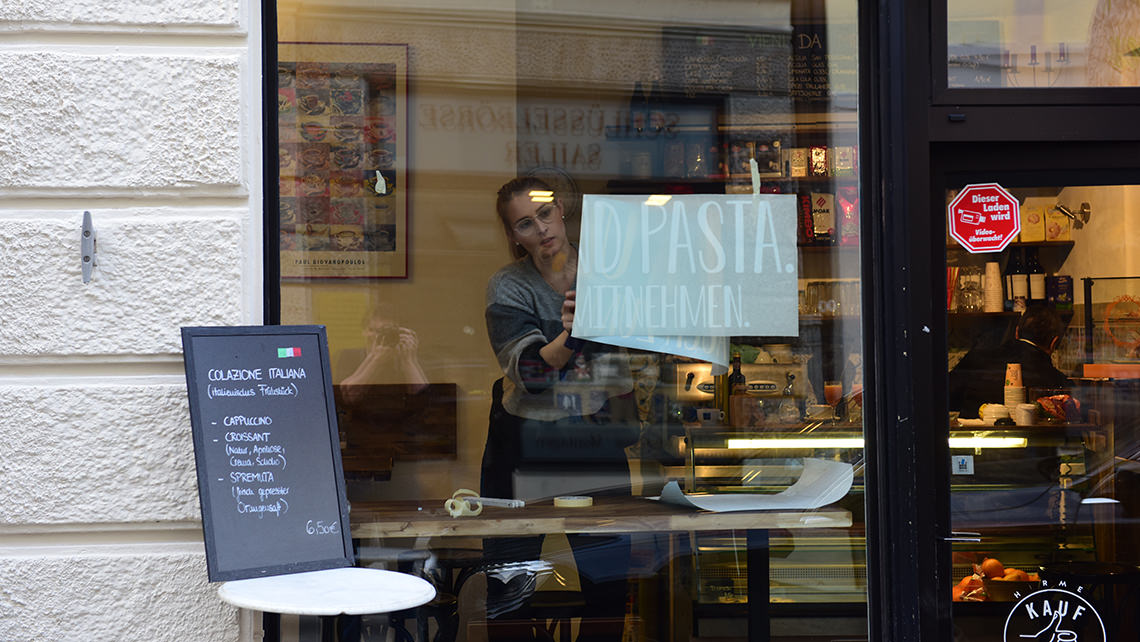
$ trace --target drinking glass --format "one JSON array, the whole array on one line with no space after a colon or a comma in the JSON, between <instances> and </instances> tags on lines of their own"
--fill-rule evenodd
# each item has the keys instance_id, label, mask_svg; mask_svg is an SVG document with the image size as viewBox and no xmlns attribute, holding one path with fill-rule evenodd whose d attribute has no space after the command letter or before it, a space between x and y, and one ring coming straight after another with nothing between
<instances>
[{"instance_id":1,"label":"drinking glass","mask_svg":"<svg viewBox=\"0 0 1140 642\"><path fill-rule=\"evenodd\" d=\"M826 380L824 383L824 395L826 403L831 406L833 418L837 418L837 406L842 399L843 391L842 381L836 380Z\"/></svg>"},{"instance_id":2,"label":"drinking glass","mask_svg":"<svg viewBox=\"0 0 1140 642\"><path fill-rule=\"evenodd\" d=\"M958 312L980 312L983 308L983 294L981 288L981 277L979 268L972 266L962 268L959 274L960 288L958 307Z\"/></svg>"}]
</instances>

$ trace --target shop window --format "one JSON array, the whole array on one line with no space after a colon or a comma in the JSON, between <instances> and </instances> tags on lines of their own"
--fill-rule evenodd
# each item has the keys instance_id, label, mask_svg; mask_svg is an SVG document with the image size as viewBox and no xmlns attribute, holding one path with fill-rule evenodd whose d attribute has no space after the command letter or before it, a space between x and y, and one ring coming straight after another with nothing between
<instances>
[{"instance_id":1,"label":"shop window","mask_svg":"<svg viewBox=\"0 0 1140 642\"><path fill-rule=\"evenodd\" d=\"M487 608L451 635L509 636L541 610L542 594L575 589L561 605L578 630L606 637L746 636L751 627L781 627L788 639L810 639L822 618L834 635L865 636L866 577L863 502L861 218L856 1L703 1L686 3L515 1L356 4L278 1L278 48L279 218L281 323L326 325L349 496L363 560L418 570L463 568L486 577L485 589L436 578L462 602L480 589ZM655 501L669 484L684 493L710 493L730 502L790 501L781 513L731 513L688 527ZM527 500L525 510L485 504L481 516L447 517L443 502L464 487L494 498ZM591 309L591 335L567 342L561 320L566 290L574 288L583 310ZM748 600L770 601L772 621L755 610L743 618ZM669 340L652 329L659 318L671 318ZM520 567L521 595L503 588ZM393 546L419 550L422 556L390 556ZM497 211L497 191L513 182ZM609 553L591 558L592 543Z\"/></svg>"}]
</instances>

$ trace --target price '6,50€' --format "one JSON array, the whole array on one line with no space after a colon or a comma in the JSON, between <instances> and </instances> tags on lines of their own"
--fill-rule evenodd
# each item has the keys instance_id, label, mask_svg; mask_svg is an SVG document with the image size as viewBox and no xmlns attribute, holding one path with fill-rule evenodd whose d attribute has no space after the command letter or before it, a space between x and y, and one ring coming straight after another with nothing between
<instances>
[{"instance_id":1,"label":"price '6,50\u20ac'","mask_svg":"<svg viewBox=\"0 0 1140 642\"><path fill-rule=\"evenodd\" d=\"M327 523L321 520L307 520L305 530L308 535L340 534L339 525L338 521Z\"/></svg>"}]
</instances>

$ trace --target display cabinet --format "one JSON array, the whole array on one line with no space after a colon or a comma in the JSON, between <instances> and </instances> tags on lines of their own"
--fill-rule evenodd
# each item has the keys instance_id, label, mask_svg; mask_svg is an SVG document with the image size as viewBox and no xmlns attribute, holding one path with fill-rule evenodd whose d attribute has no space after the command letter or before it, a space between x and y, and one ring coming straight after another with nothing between
<instances>
[{"instance_id":1,"label":"display cabinet","mask_svg":"<svg viewBox=\"0 0 1140 642\"><path fill-rule=\"evenodd\" d=\"M973 564L995 557L1010 567L1034 570L1049 563L1097 559L1098 552L1111 549L1112 530L1104 528L1110 517L1084 500L1104 492L1112 473L1111 439L1095 410L1090 422L1020 426L955 425L950 431L952 517L955 530L976 533L975 541L954 544L954 573L957 580L973 573ZM684 461L668 469L669 476L681 479L691 492L724 493L776 493L789 487L799 477L805 457L851 462L856 473L852 491L837 505L863 516L863 426L839 421L813 421L794 424L765 426L763 430L740 431L721 426L690 426L684 432ZM864 555L864 527L859 518L851 528L771 533L770 598L777 618L783 605L802 611L810 605L860 603L865 600L867 567ZM710 617L727 616L748 597L738 589L746 572L740 533L726 532L698 536L693 571L695 612Z\"/></svg>"},{"instance_id":2,"label":"display cabinet","mask_svg":"<svg viewBox=\"0 0 1140 642\"><path fill-rule=\"evenodd\" d=\"M866 591L866 572L863 518L863 448L862 425L816 421L799 424L767 424L764 430L733 431L722 427L691 427L685 430L685 464L674 472L683 473L686 486L694 492L721 493L777 493L791 486L801 475L804 459L810 457L851 463L856 473L852 490L835 506L849 510L857 522L850 528L774 532L770 534L770 599L773 604L863 603ZM747 602L747 596L736 589L745 573L739 533L707 534L697 538L694 575L697 610L715 614L706 607Z\"/></svg>"}]
</instances>

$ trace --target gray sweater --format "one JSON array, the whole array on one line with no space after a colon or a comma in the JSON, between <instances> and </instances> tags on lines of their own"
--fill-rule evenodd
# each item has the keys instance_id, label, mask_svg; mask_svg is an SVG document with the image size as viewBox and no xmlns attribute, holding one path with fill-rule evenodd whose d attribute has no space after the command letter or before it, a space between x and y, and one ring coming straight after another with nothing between
<instances>
[{"instance_id":1,"label":"gray sweater","mask_svg":"<svg viewBox=\"0 0 1140 642\"><path fill-rule=\"evenodd\" d=\"M489 281L486 294L486 323L491 345L505 375L503 406L510 413L521 418L552 421L574 416L588 416L597 412L610 397L629 392L632 388L627 353L622 349L589 342L572 357L566 367L556 370L542 360L538 350L562 333L561 310L564 296L551 288L527 256L500 269Z\"/></svg>"}]
</instances>

